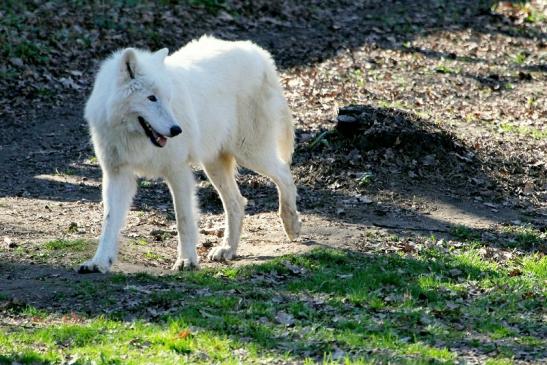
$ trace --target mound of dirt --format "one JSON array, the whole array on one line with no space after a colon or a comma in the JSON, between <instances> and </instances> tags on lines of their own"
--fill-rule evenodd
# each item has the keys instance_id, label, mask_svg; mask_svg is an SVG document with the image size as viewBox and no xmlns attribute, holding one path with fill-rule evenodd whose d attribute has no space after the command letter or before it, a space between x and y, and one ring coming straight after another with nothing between
<instances>
[{"instance_id":1,"label":"mound of dirt","mask_svg":"<svg viewBox=\"0 0 547 365\"><path fill-rule=\"evenodd\" d=\"M339 109L336 127L338 133L332 134L331 142L336 145L339 150L348 150L366 157L367 161L393 166L391 170L406 172L412 177L417 175L425 177L433 173L457 174L463 177L462 172L472 169L476 171L477 163L475 153L469 149L453 135L429 122L425 121L415 114L391 108L379 108L367 105L349 105Z\"/></svg>"},{"instance_id":2,"label":"mound of dirt","mask_svg":"<svg viewBox=\"0 0 547 365\"><path fill-rule=\"evenodd\" d=\"M381 109L366 105L350 105L339 109L336 128L344 139L350 140L353 147L363 151L367 151L382 148L392 148L403 150L408 154L418 155L434 153L441 155L453 154L464 155L469 153L457 139L446 131L425 122L416 115L400 110L388 108Z\"/></svg>"}]
</instances>

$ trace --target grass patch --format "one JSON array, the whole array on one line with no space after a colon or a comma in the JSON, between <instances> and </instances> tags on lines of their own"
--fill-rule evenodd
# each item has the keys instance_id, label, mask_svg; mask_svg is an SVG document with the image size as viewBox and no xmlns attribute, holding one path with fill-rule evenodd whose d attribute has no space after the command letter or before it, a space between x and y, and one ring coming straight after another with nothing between
<instances>
[{"instance_id":1,"label":"grass patch","mask_svg":"<svg viewBox=\"0 0 547 365\"><path fill-rule=\"evenodd\" d=\"M150 244L150 242L145 239L141 238L139 239L132 240L130 241L133 245L140 246L149 246Z\"/></svg>"},{"instance_id":2,"label":"grass patch","mask_svg":"<svg viewBox=\"0 0 547 365\"><path fill-rule=\"evenodd\" d=\"M357 177L357 181L358 185L364 187L369 185L374 181L374 177L375 177L373 173L368 171L361 174Z\"/></svg>"},{"instance_id":3,"label":"grass patch","mask_svg":"<svg viewBox=\"0 0 547 365\"><path fill-rule=\"evenodd\" d=\"M547 280L547 256L532 255L534 256L529 256L524 258L522 262L523 271L528 274L533 275L543 280Z\"/></svg>"},{"instance_id":4,"label":"grass patch","mask_svg":"<svg viewBox=\"0 0 547 365\"><path fill-rule=\"evenodd\" d=\"M499 127L501 131L509 133L513 133L525 136L529 136L533 138L538 140L547 139L547 130L544 130L536 128L524 126L520 126L510 123L501 123Z\"/></svg>"},{"instance_id":5,"label":"grass patch","mask_svg":"<svg viewBox=\"0 0 547 365\"><path fill-rule=\"evenodd\" d=\"M435 66L434 70L436 71L434 72L445 74L457 74L461 72L460 70L453 68L443 63L439 63L439 64Z\"/></svg>"},{"instance_id":6,"label":"grass patch","mask_svg":"<svg viewBox=\"0 0 547 365\"><path fill-rule=\"evenodd\" d=\"M143 256L148 260L152 260L154 261L161 260L162 258L162 256L158 254L151 251L147 251Z\"/></svg>"},{"instance_id":7,"label":"grass patch","mask_svg":"<svg viewBox=\"0 0 547 365\"><path fill-rule=\"evenodd\" d=\"M147 189L152 187L154 184L153 182L145 179L140 179L138 182L138 187L141 188Z\"/></svg>"},{"instance_id":8,"label":"grass patch","mask_svg":"<svg viewBox=\"0 0 547 365\"><path fill-rule=\"evenodd\" d=\"M98 165L98 160L96 156L93 156L89 158L86 162L91 165Z\"/></svg>"},{"instance_id":9,"label":"grass patch","mask_svg":"<svg viewBox=\"0 0 547 365\"><path fill-rule=\"evenodd\" d=\"M521 226L515 226L511 225L509 226L502 227L501 231L496 233L499 235L495 242L499 246L511 248L518 248L528 250L533 249L537 249L541 251L547 241L547 235L537 229L527 225ZM479 231L470 228L463 225L458 225L451 228L450 232L455 238L465 242L469 245L467 249L470 253L474 247L486 245L481 240L481 235Z\"/></svg>"},{"instance_id":10,"label":"grass patch","mask_svg":"<svg viewBox=\"0 0 547 365\"><path fill-rule=\"evenodd\" d=\"M528 56L523 52L519 52L513 56L513 62L518 65L521 65L525 63Z\"/></svg>"},{"instance_id":11,"label":"grass patch","mask_svg":"<svg viewBox=\"0 0 547 365\"><path fill-rule=\"evenodd\" d=\"M480 235L475 231L463 225L457 225L453 227L452 226L450 233L458 239L467 241L472 240L476 240L480 238Z\"/></svg>"},{"instance_id":12,"label":"grass patch","mask_svg":"<svg viewBox=\"0 0 547 365\"><path fill-rule=\"evenodd\" d=\"M544 246L547 241L547 235L539 230L529 226L507 226L502 228L502 232L510 236L510 238L507 243L510 246L514 246L528 249L532 248L536 248L543 244Z\"/></svg>"},{"instance_id":13,"label":"grass patch","mask_svg":"<svg viewBox=\"0 0 547 365\"><path fill-rule=\"evenodd\" d=\"M0 352L5 355L0 361L38 362L42 361L59 362L67 358L78 358L80 362L117 363L255 363L266 360L275 362L372 363L450 363L458 361L458 345L473 346L494 362L506 358L497 355L473 340L474 333L502 349L510 338L510 347L503 351L538 353L532 351L541 341L540 329L546 261L538 256L531 256L514 263L526 275L510 276L512 269L483 259L472 250L450 255L439 249L426 249L417 257L397 255L363 255L353 252L321 249L304 255L286 256L261 265L181 273L165 277L115 274L110 281L86 287L80 285L76 298L82 297L77 322L67 320L66 311L19 309L10 316L37 323L31 327L7 326L0 329Z\"/></svg>"},{"instance_id":14,"label":"grass patch","mask_svg":"<svg viewBox=\"0 0 547 365\"><path fill-rule=\"evenodd\" d=\"M76 175L76 170L70 168L64 169L66 170L61 171L56 168L55 171L55 175L60 176L72 176Z\"/></svg>"},{"instance_id":15,"label":"grass patch","mask_svg":"<svg viewBox=\"0 0 547 365\"><path fill-rule=\"evenodd\" d=\"M327 137L336 132L330 130L325 130L317 135L308 145L309 150L313 150L321 146L329 146L329 142L327 138Z\"/></svg>"},{"instance_id":16,"label":"grass patch","mask_svg":"<svg viewBox=\"0 0 547 365\"><path fill-rule=\"evenodd\" d=\"M62 251L66 250L79 251L83 251L89 246L89 241L82 239L69 240L67 239L58 239L46 242L43 247L48 250L53 251Z\"/></svg>"},{"instance_id":17,"label":"grass patch","mask_svg":"<svg viewBox=\"0 0 547 365\"><path fill-rule=\"evenodd\" d=\"M403 102L399 101L391 101L383 100L378 103L378 107L380 108L387 109L397 109L407 111L412 111L412 108L407 104Z\"/></svg>"}]
</instances>

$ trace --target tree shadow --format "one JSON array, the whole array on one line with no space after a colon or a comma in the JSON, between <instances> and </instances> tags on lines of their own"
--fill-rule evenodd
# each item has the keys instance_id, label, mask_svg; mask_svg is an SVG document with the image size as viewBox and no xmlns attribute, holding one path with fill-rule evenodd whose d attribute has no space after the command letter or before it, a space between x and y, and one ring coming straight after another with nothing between
<instances>
[{"instance_id":1,"label":"tree shadow","mask_svg":"<svg viewBox=\"0 0 547 365\"><path fill-rule=\"evenodd\" d=\"M59 324L51 328L51 346L65 346L68 340L73 350L94 343L101 352L103 341L110 341L99 327L87 332L84 341L65 339L63 327L81 327L98 318L107 319L116 326L138 322L155 325L154 330L165 332L172 328L192 328L193 332L205 331L219 338L229 339L231 348L235 349L251 345L266 353L288 354L295 360L310 358L320 361L325 355L340 349L350 358L363 358L379 361L416 357L432 360L432 353L448 349L465 358L470 349L482 356L500 355L531 361L542 357L542 351L533 345L533 338L539 339L542 303L540 295L502 270L495 270L471 258L457 256L432 249L418 258L407 256L322 249L302 255L276 259L266 264L242 268L233 273L206 270L169 276L110 274L106 275L94 274L85 276L57 267L0 262L0 277L3 283L1 312L10 317L29 318L28 305L42 310ZM14 334L21 331L31 334L49 325L42 319L39 328L18 328L9 324L4 328ZM292 317L290 325L279 319L280 311ZM0 360L20 358L8 351ZM81 322L71 323L70 318L82 318ZM415 351L422 345L430 351ZM68 318L68 323L59 322L60 318ZM187 352L191 354L196 350L190 347ZM128 346L139 346L138 341Z\"/></svg>"},{"instance_id":2,"label":"tree shadow","mask_svg":"<svg viewBox=\"0 0 547 365\"><path fill-rule=\"evenodd\" d=\"M92 2L88 4L53 3L46 7L24 1L22 8L30 11L23 11L12 4L7 4L4 10L18 13L20 23L33 25L36 34L51 34L51 27L65 30L63 35L56 34L49 46L70 48L77 44L91 42L94 59L104 58L113 51L109 48L114 42L118 47L133 46L156 49L167 47L173 50L192 39L207 33L213 34L226 39L250 39L270 50L281 67L286 68L309 65L332 57L342 50L355 48L369 43L382 48L393 48L395 43L403 43L434 32L449 30L454 32L469 29L480 34L503 34L531 39L545 39L546 35L539 25L525 22L519 25L510 16L494 13L491 8L499 2L495 0L471 1L467 0L447 1L426 0L421 2L394 0L362 0L358 1L342 0L307 0L303 1L287 0L274 2L259 0L233 0L214 5L206 4L198 6L182 2L169 2L151 7L124 1L110 3ZM53 8L65 13L81 13L83 8L84 12L74 19L69 17L52 19L52 23L35 23L32 19L48 16ZM37 67L47 66L49 61L40 61ZM36 96L38 90L25 90ZM434 52L425 52L426 56L435 56ZM17 69L6 63L9 71ZM83 60L75 60L79 68ZM87 69L92 63L85 60ZM509 3L521 3L515 0Z\"/></svg>"},{"instance_id":3,"label":"tree shadow","mask_svg":"<svg viewBox=\"0 0 547 365\"><path fill-rule=\"evenodd\" d=\"M109 26L101 30L101 36L119 37L119 44L155 48L168 46L175 50L183 42L207 32L229 39L251 39L271 50L282 69L315 63L334 56L341 50L355 48L367 43L383 48L399 48L408 52L419 52L429 58L465 59L470 62L485 63L481 58L455 55L413 47L403 47L401 43L441 30L455 31L471 28L478 33L506 33L514 36L543 39L541 29L533 24L518 25L491 11L496 0L443 2L428 0L423 2L366 0L360 1L299 1L287 0L279 3L244 1L227 2L224 7L194 7L196 14L206 13L207 22L196 22L190 28L179 23L187 16L167 16L157 31L157 35L170 34L166 37L147 37L143 30L148 24L131 24L125 28L121 25L128 19L142 16L140 12L149 10L123 2L112 5L108 12L103 12L105 4L95 3L91 6L101 17L79 26L90 31L101 22ZM69 171L83 179L98 180L100 172L96 165L83 165L82 156L92 157L92 152L85 126L73 122L81 119L81 103L70 109L59 108L39 117L32 125L24 125L6 120L8 127L17 129L12 133L0 133L0 145L4 146L1 165L11 170L0 177L0 196L27 196L72 201L81 198L96 201L100 199L97 189L84 182L40 180L34 177L43 174L53 174L52 166L60 176ZM527 80L527 74L509 78L497 75L466 75L489 87L502 90L504 85ZM189 9L186 4L170 4L153 10L158 13L149 14L154 20L163 14L182 15ZM524 66L530 71L543 69L543 65ZM67 151L76 165L67 164ZM62 120L54 128L53 120ZM224 8L228 13L217 13ZM30 134L33 138L25 138Z\"/></svg>"},{"instance_id":4,"label":"tree shadow","mask_svg":"<svg viewBox=\"0 0 547 365\"><path fill-rule=\"evenodd\" d=\"M494 223L507 223L514 220L525 220L514 202L517 198L506 185L513 184L520 178L529 178L531 174L517 169L524 164L519 159L507 161L500 157L485 156L473 146L458 137L413 113L393 108L380 108L369 105L354 105L340 109L340 114L350 122L338 126L349 125L349 131L334 128L318 134L310 141L300 144L295 156L294 167L302 177L299 182L304 205L308 196L312 200L323 192L326 200L319 200L322 205L332 208L319 213L334 219L355 223L364 223L367 219L400 222L400 215L406 215L410 226L426 227L451 230L458 222L440 221L425 211L420 211L420 199L440 205L451 206L462 211L472 217L483 218ZM512 176L513 181L502 180L496 173L502 167L515 172ZM533 176L539 177L536 182L541 185L547 175L547 170L539 165ZM368 201L367 196L382 199L374 202ZM336 213L337 208L342 208L343 214ZM538 227L544 227L538 219Z\"/></svg>"},{"instance_id":5,"label":"tree shadow","mask_svg":"<svg viewBox=\"0 0 547 365\"><path fill-rule=\"evenodd\" d=\"M492 8L498 1L454 1L450 2L428 1L415 2L409 1L377 1L323 1L319 4L315 1L285 1L278 4L258 3L243 1L231 5L236 13L256 20L246 32L243 26L234 32L227 33L224 29L212 30L221 36L231 38L248 37L269 48L283 67L293 67L322 61L333 56L341 50L355 48L367 43L383 48L393 48L395 43L411 42L414 38L440 31L449 30L454 32L469 29L479 33L504 34L509 36L539 39L546 39L541 27L530 24L517 25L506 16L492 12ZM439 57L432 51L422 53L428 57Z\"/></svg>"}]
</instances>

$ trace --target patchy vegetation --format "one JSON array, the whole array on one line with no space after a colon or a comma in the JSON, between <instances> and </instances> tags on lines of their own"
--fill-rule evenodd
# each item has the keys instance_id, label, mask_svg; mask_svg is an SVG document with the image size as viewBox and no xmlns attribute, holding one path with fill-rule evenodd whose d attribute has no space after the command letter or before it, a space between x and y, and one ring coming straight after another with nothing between
<instances>
[{"instance_id":1,"label":"patchy vegetation","mask_svg":"<svg viewBox=\"0 0 547 365\"><path fill-rule=\"evenodd\" d=\"M367 255L339 250L317 250L307 254L282 257L263 265L188 273L165 277L113 275L90 284L81 292L84 296L74 295L79 289L74 283L67 293L58 296L43 310L7 301L2 306L2 333L0 337L4 362L19 361L24 363L76 361L80 362L135 363L146 361L165 364L180 361L196 363L277 362L371 363L388 361L417 363L432 362L448 363L466 359L476 361L538 361L546 356L541 326L547 262L545 258L531 257L505 266L481 257L469 249L448 250L428 240L420 254Z\"/></svg>"}]
</instances>

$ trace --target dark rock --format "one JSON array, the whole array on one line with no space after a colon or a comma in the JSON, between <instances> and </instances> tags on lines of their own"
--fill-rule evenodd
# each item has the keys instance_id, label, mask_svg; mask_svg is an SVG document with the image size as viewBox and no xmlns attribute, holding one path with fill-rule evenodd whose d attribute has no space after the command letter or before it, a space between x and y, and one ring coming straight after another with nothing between
<instances>
[{"instance_id":1,"label":"dark rock","mask_svg":"<svg viewBox=\"0 0 547 365\"><path fill-rule=\"evenodd\" d=\"M370 107L365 105L349 105L339 109L339 114L337 118L337 123L336 128L342 135L347 136L354 136L360 133L360 131L371 124L372 124L372 120L368 119Z\"/></svg>"},{"instance_id":2,"label":"dark rock","mask_svg":"<svg viewBox=\"0 0 547 365\"><path fill-rule=\"evenodd\" d=\"M357 118L354 117L349 115L339 115L337 118L338 123L358 123Z\"/></svg>"},{"instance_id":3,"label":"dark rock","mask_svg":"<svg viewBox=\"0 0 547 365\"><path fill-rule=\"evenodd\" d=\"M336 129L342 134L346 136L350 136L358 134L360 128L360 124L358 119L352 116L348 115L339 115L337 118L337 122Z\"/></svg>"}]
</instances>

